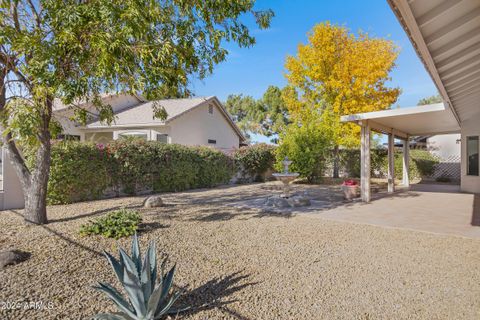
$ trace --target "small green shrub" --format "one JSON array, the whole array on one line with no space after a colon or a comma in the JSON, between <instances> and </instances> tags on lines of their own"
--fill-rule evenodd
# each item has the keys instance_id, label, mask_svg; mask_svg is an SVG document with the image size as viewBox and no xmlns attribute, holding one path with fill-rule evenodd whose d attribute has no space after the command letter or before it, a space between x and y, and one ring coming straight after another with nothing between
<instances>
[{"instance_id":1,"label":"small green shrub","mask_svg":"<svg viewBox=\"0 0 480 320\"><path fill-rule=\"evenodd\" d=\"M236 150L233 155L237 171L244 177L250 178L251 180L260 182L265 180L265 174L268 170L273 169L275 161L275 147L264 143L260 143L249 146L243 147Z\"/></svg>"},{"instance_id":2,"label":"small green shrub","mask_svg":"<svg viewBox=\"0 0 480 320\"><path fill-rule=\"evenodd\" d=\"M276 157L277 161L275 167L278 171L283 171L282 162L286 155L292 162L290 169L293 172L297 172L310 183L319 181L323 176L326 164L332 145L332 140L327 130L325 130L319 125L315 123L298 126L293 124L288 127L286 132L281 138L280 145L277 150Z\"/></svg>"},{"instance_id":3,"label":"small green shrub","mask_svg":"<svg viewBox=\"0 0 480 320\"><path fill-rule=\"evenodd\" d=\"M101 235L105 237L118 239L122 237L130 236L135 234L142 220L140 214L136 211L121 209L109 213L105 216L97 219L81 226L80 229L80 234L84 236L91 235Z\"/></svg>"}]
</instances>

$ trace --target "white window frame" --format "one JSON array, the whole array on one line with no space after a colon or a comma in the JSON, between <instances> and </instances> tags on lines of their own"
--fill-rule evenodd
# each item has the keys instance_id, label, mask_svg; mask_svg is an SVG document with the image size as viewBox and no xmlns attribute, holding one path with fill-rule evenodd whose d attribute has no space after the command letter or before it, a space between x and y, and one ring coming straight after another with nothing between
<instances>
[{"instance_id":1,"label":"white window frame","mask_svg":"<svg viewBox=\"0 0 480 320\"><path fill-rule=\"evenodd\" d=\"M145 135L146 137L146 141L152 140L151 139L151 130L139 130L133 129L131 130L122 130L114 131L114 140L117 140L121 138L121 136L126 136Z\"/></svg>"},{"instance_id":2,"label":"white window frame","mask_svg":"<svg viewBox=\"0 0 480 320\"><path fill-rule=\"evenodd\" d=\"M166 138L167 138L165 143L170 144L171 142L170 143L171 139L170 141L170 135L166 133L155 132L155 141L158 141L158 136L166 136Z\"/></svg>"}]
</instances>

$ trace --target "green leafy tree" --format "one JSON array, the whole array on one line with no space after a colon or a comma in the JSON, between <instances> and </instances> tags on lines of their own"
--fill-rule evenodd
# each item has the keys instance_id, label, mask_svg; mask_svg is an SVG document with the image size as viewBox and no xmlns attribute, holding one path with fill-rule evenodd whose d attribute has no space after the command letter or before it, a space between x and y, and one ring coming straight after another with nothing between
<instances>
[{"instance_id":1,"label":"green leafy tree","mask_svg":"<svg viewBox=\"0 0 480 320\"><path fill-rule=\"evenodd\" d=\"M233 120L242 131L242 132L248 141L251 138L249 133L256 133L257 130L253 121L252 121L254 109L257 108L257 101L253 97L249 96L245 96L241 94L232 94L227 97L227 101L225 103L225 107L226 109L232 117Z\"/></svg>"},{"instance_id":2,"label":"green leafy tree","mask_svg":"<svg viewBox=\"0 0 480 320\"><path fill-rule=\"evenodd\" d=\"M280 135L281 143L277 150L277 155L276 169L282 171L282 160L287 156L292 161L291 170L295 172L299 172L301 176L306 178L310 183L319 181L322 178L330 151L333 146L333 133L330 124L331 119L326 117L326 113L320 115L315 109L311 109L310 117L317 120L307 121L303 123L296 122L288 125L286 131Z\"/></svg>"},{"instance_id":3,"label":"green leafy tree","mask_svg":"<svg viewBox=\"0 0 480 320\"><path fill-rule=\"evenodd\" d=\"M424 98L420 99L417 104L418 105L425 105L439 103L443 102L443 97L442 99L441 95L437 94L438 95L434 95Z\"/></svg>"},{"instance_id":4,"label":"green leafy tree","mask_svg":"<svg viewBox=\"0 0 480 320\"><path fill-rule=\"evenodd\" d=\"M283 100L282 90L278 87L274 86L269 86L261 99L255 100L252 96L236 95L229 95L225 104L227 109L232 115L234 119L247 136L251 133L260 134L271 138L271 141L276 143L278 140L278 134L284 130L289 122L288 110Z\"/></svg>"},{"instance_id":5,"label":"green leafy tree","mask_svg":"<svg viewBox=\"0 0 480 320\"><path fill-rule=\"evenodd\" d=\"M235 0L222 2L197 0L186 1L178 0L94 0L90 1L68 0L3 0L0 6L0 121L3 143L22 185L25 197L25 221L40 224L47 223L46 206L47 185L49 176L54 100L75 108L74 119L83 124L92 114L102 121L111 122L114 117L111 107L102 103L101 92L141 93L149 99L189 96L189 80L193 77L203 78L211 73L215 65L225 60L228 52L222 45L230 40L242 47L252 46L256 41L242 21L242 15L253 15L259 28L267 28L273 15L271 11L254 11L254 0ZM27 166L21 150L21 142L26 140L35 145L35 164L32 168ZM14 113L19 110L22 118L28 119L27 128L22 121L15 121ZM94 106L95 111L87 110L79 103L87 101ZM159 109L157 115L166 116Z\"/></svg>"}]
</instances>

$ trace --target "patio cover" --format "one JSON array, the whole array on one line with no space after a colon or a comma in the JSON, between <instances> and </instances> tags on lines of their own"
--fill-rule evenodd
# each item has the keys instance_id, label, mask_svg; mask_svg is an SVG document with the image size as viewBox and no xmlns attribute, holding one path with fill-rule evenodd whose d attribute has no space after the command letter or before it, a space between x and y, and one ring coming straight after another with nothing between
<instances>
[{"instance_id":1,"label":"patio cover","mask_svg":"<svg viewBox=\"0 0 480 320\"><path fill-rule=\"evenodd\" d=\"M394 137L404 140L403 147L402 185L409 187L409 137L413 136L442 134L459 132L460 128L457 120L452 110L446 108L443 103L436 104L364 113L342 116L341 122L354 122L361 126L361 194L363 202L369 202L371 197L370 180L370 156L371 130L389 135L388 136L388 192L395 192L394 150Z\"/></svg>"},{"instance_id":2,"label":"patio cover","mask_svg":"<svg viewBox=\"0 0 480 320\"><path fill-rule=\"evenodd\" d=\"M460 132L460 128L452 112L446 108L443 103L435 104L405 108L401 108L381 111L364 113L342 116L341 119L342 122L354 122L360 125L368 120L370 128L375 131L386 134L392 134L398 138L405 139L411 136L430 135L439 134L456 133Z\"/></svg>"}]
</instances>

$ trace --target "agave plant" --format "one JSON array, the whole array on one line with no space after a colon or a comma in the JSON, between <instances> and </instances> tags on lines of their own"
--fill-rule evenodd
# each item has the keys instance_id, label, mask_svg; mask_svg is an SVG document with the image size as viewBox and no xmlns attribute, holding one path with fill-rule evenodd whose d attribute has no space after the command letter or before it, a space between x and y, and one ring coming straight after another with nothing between
<instances>
[{"instance_id":1,"label":"agave plant","mask_svg":"<svg viewBox=\"0 0 480 320\"><path fill-rule=\"evenodd\" d=\"M106 251L104 253L106 257L127 294L126 300L119 291L109 284L100 282L94 288L104 293L117 305L119 312L111 314L97 314L93 319L116 320L153 320L160 319L167 315L181 312L178 310L173 310L172 306L179 296L181 292L170 293L173 282L175 270L175 265L166 273L165 268L168 259L165 255L161 264L161 270L158 283L157 280L157 272L156 249L155 242L150 242L142 261L137 235L135 234L132 241L131 257L128 255L123 248L119 248L119 258L118 260Z\"/></svg>"}]
</instances>

